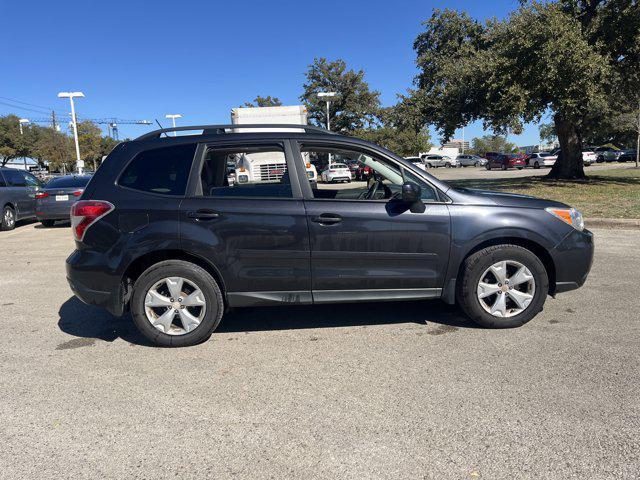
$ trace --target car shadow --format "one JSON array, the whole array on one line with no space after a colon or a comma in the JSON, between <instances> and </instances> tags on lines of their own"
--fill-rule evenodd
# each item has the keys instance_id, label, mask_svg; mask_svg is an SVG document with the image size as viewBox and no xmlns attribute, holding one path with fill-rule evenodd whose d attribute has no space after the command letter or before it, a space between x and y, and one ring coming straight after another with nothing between
<instances>
[{"instance_id":1,"label":"car shadow","mask_svg":"<svg viewBox=\"0 0 640 480\"><path fill-rule=\"evenodd\" d=\"M40 223L39 224L34 226L35 229L45 229L50 230L48 229L65 228L69 228L71 225L70 221L62 220L61 221L57 221L53 226L47 227L46 227Z\"/></svg>"},{"instance_id":2,"label":"car shadow","mask_svg":"<svg viewBox=\"0 0 640 480\"><path fill-rule=\"evenodd\" d=\"M238 308L227 312L216 332L227 333L322 328L330 328L411 323L427 325L431 323L448 327L467 328L479 328L463 316L457 307L448 305L438 300L426 301L355 303L349 304ZM58 325L61 331L80 338L95 339L111 342L119 338L130 343L143 346L154 346L137 332L129 313L118 318L99 308L84 304L75 297L71 297L60 306Z\"/></svg>"}]
</instances>

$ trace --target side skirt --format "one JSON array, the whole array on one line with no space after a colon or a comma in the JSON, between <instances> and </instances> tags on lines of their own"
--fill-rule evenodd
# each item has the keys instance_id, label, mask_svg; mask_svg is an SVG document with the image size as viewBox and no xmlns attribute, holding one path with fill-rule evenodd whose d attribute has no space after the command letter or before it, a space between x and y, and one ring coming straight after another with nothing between
<instances>
[{"instance_id":1,"label":"side skirt","mask_svg":"<svg viewBox=\"0 0 640 480\"><path fill-rule=\"evenodd\" d=\"M299 304L303 305L312 304L347 303L351 302L396 301L441 298L442 288L416 288L412 289L369 289L347 290L334 290L275 292L227 292L227 300L230 307L242 307L290 304Z\"/></svg>"}]
</instances>

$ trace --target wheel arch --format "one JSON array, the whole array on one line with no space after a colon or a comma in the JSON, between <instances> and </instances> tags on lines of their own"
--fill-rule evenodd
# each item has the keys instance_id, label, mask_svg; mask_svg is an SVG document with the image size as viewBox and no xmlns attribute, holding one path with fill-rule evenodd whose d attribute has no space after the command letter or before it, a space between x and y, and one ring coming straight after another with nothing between
<instances>
[{"instance_id":1,"label":"wheel arch","mask_svg":"<svg viewBox=\"0 0 640 480\"><path fill-rule=\"evenodd\" d=\"M213 264L207 260L199 256L183 250L175 249L168 249L150 252L140 256L133 260L127 267L123 275L123 284L125 287L125 301L127 304L131 294L131 287L143 272L151 266L162 261L171 260L183 260L198 265L209 273L217 282L226 305L226 290L224 280L218 268Z\"/></svg>"},{"instance_id":2,"label":"wheel arch","mask_svg":"<svg viewBox=\"0 0 640 480\"><path fill-rule=\"evenodd\" d=\"M463 271L465 261L468 257L481 250L490 246L505 245L517 245L530 251L540 259L544 266L549 280L549 294L553 295L555 293L556 279L556 268L553 259L546 248L538 242L527 238L517 237L498 237L485 240L472 247L462 258L458 267L456 279L459 279Z\"/></svg>"},{"instance_id":3,"label":"wheel arch","mask_svg":"<svg viewBox=\"0 0 640 480\"><path fill-rule=\"evenodd\" d=\"M469 248L464 254L460 256L457 268L453 265L454 270L450 275L444 286L441 297L445 302L453 305L456 300L457 290L460 284L459 280L463 272L465 260L475 253L485 248L498 245L515 245L527 249L540 259L547 273L549 280L549 295L554 295L556 288L556 265L548 250L541 244L532 239L515 236L499 236L480 241Z\"/></svg>"}]
</instances>

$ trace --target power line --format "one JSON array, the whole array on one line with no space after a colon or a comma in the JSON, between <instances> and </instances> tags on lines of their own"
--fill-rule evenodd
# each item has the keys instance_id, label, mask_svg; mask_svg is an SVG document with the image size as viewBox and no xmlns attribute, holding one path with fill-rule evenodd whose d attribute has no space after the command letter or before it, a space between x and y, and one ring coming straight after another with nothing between
<instances>
[{"instance_id":1,"label":"power line","mask_svg":"<svg viewBox=\"0 0 640 480\"><path fill-rule=\"evenodd\" d=\"M10 107L15 109L28 111L43 114L49 114L51 110L46 111L42 110L38 110L34 109L11 104L6 102L0 101L0 104L2 104Z\"/></svg>"},{"instance_id":2,"label":"power line","mask_svg":"<svg viewBox=\"0 0 640 480\"><path fill-rule=\"evenodd\" d=\"M22 101L7 97L0 96L0 100L1 99L13 102L13 103L17 103L34 107L36 107L48 110L52 110L52 108L51 107L34 104Z\"/></svg>"}]
</instances>

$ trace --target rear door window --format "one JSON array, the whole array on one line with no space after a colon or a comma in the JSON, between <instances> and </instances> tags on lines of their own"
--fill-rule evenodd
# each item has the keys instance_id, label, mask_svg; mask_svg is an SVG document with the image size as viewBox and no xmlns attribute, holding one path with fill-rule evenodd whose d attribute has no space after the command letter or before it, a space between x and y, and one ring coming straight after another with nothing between
<instances>
[{"instance_id":1,"label":"rear door window","mask_svg":"<svg viewBox=\"0 0 640 480\"><path fill-rule=\"evenodd\" d=\"M125 187L146 192L166 195L181 196L185 194L188 178L195 152L196 144L190 144L164 147L145 151L138 154L125 169L120 178L119 185Z\"/></svg>"},{"instance_id":2,"label":"rear door window","mask_svg":"<svg viewBox=\"0 0 640 480\"><path fill-rule=\"evenodd\" d=\"M10 170L4 170L4 175L8 186L13 187L26 187L27 185L24 173L17 170Z\"/></svg>"},{"instance_id":3,"label":"rear door window","mask_svg":"<svg viewBox=\"0 0 640 480\"><path fill-rule=\"evenodd\" d=\"M287 162L283 148L279 145L254 146L242 147L224 147L208 149L200 176L200 184L197 189L197 195L208 197L268 197L289 198L293 197Z\"/></svg>"},{"instance_id":4,"label":"rear door window","mask_svg":"<svg viewBox=\"0 0 640 480\"><path fill-rule=\"evenodd\" d=\"M5 187L6 187L6 183L3 176L3 174L0 170L0 188Z\"/></svg>"}]
</instances>

